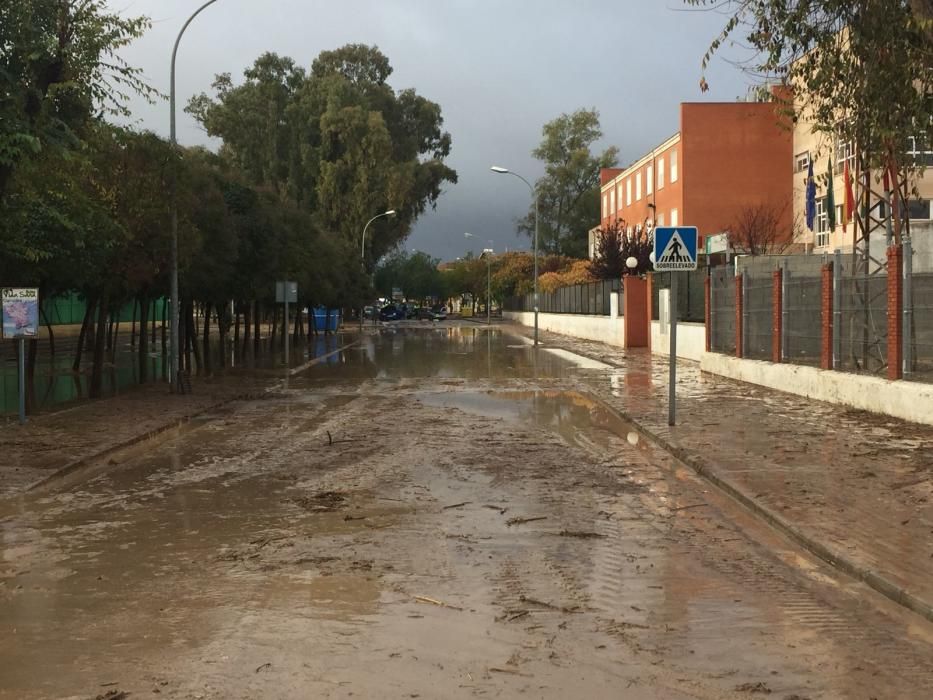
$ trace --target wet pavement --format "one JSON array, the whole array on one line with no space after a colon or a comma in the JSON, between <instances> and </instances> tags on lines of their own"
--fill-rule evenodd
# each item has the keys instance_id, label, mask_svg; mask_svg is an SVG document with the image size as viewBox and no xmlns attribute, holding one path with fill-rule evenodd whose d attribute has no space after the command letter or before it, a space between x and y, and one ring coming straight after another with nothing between
<instances>
[{"instance_id":1,"label":"wet pavement","mask_svg":"<svg viewBox=\"0 0 933 700\"><path fill-rule=\"evenodd\" d=\"M917 698L933 695L933 625L809 556L646 441L591 389L619 382L617 373L573 356L535 348L501 329L448 323L385 329L288 378L259 398L233 402L193 420L187 427L121 452L109 463L49 488L0 501L0 698L93 698L111 693L180 698L439 697L650 698Z\"/></svg>"}]
</instances>

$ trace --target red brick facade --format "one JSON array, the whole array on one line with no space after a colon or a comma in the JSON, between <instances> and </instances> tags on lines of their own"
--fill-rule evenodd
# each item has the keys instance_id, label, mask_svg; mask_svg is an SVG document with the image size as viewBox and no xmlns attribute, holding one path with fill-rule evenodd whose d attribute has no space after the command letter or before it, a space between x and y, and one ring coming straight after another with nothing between
<instances>
[{"instance_id":1,"label":"red brick facade","mask_svg":"<svg viewBox=\"0 0 933 700\"><path fill-rule=\"evenodd\" d=\"M902 379L903 373L903 321L902 317L903 301L903 251L900 245L887 248L887 281L888 285L887 294L887 321L888 325L887 342L888 378L892 380Z\"/></svg>"}]
</instances>

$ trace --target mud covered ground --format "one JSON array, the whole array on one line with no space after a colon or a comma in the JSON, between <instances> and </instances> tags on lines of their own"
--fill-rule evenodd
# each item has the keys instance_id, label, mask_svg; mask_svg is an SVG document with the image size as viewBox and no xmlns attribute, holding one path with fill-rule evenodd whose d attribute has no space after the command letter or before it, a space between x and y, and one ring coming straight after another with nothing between
<instances>
[{"instance_id":1,"label":"mud covered ground","mask_svg":"<svg viewBox=\"0 0 933 700\"><path fill-rule=\"evenodd\" d=\"M63 487L0 503L0 698L170 697L175 698L392 698L524 697L539 698L917 698L933 696L933 626L805 555L651 446L583 388L601 369L586 369L494 330L449 324L377 335L294 378L264 399L232 403L183 429L120 454L107 468Z\"/></svg>"}]
</instances>

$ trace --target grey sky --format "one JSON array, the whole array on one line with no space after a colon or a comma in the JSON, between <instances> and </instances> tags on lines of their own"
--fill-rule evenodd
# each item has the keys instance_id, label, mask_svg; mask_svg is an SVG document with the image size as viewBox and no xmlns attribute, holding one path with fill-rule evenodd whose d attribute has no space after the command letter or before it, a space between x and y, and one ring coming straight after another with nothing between
<instances>
[{"instance_id":1,"label":"grey sky","mask_svg":"<svg viewBox=\"0 0 933 700\"><path fill-rule=\"evenodd\" d=\"M725 20L719 13L683 11L681 0L500 0L361 0L338 2L319 0L221 0L200 15L187 31L179 52L178 89L180 108L195 93L208 90L215 73L229 72L236 78L264 50L289 55L306 68L320 51L355 42L379 45L395 69L389 83L397 89L411 87L440 104L454 144L448 163L458 171L459 180L416 225L405 246L447 259L495 242L495 249L529 247L528 239L516 237L514 220L528 210L529 191L518 179L490 173L489 165L504 165L533 180L544 170L529 154L540 140L542 124L560 114L582 107L598 108L605 136L602 146L619 146L622 164L630 161L677 130L680 101L731 100L745 93L746 78L736 69L719 60L708 74L712 89L705 96L699 93L700 58ZM123 54L131 64L143 68L150 83L167 94L171 45L184 20L204 0L111 0L111 5L128 14L148 14L155 26ZM168 102L151 106L134 101L135 125L168 135ZM189 116L179 110L179 141L186 145L210 143L208 137Z\"/></svg>"}]
</instances>

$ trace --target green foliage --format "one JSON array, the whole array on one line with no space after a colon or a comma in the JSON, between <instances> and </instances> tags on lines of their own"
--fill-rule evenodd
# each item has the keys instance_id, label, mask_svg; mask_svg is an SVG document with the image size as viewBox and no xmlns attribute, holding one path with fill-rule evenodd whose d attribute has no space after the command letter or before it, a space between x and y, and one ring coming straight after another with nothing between
<instances>
[{"instance_id":1,"label":"green foliage","mask_svg":"<svg viewBox=\"0 0 933 700\"><path fill-rule=\"evenodd\" d=\"M933 62L930 1L924 0L734 0L684 0L691 6L713 6L730 17L702 61L704 71L712 58L728 40L736 40L748 45L757 55L747 66L750 73L791 86L799 95L794 105L785 105L792 119L806 118L814 122L816 130L837 136L840 140L856 143L870 166L906 170L915 167L906 154L907 138L929 130L933 113ZM700 86L707 89L705 77Z\"/></svg>"},{"instance_id":2,"label":"green foliage","mask_svg":"<svg viewBox=\"0 0 933 700\"><path fill-rule=\"evenodd\" d=\"M443 274L438 269L439 259L433 258L422 252L412 252L398 251L382 261L375 271L375 281L376 289L383 297L391 297L394 288L402 289L407 299L424 300L433 297L444 298L447 291Z\"/></svg>"},{"instance_id":3,"label":"green foliage","mask_svg":"<svg viewBox=\"0 0 933 700\"><path fill-rule=\"evenodd\" d=\"M147 18L125 18L110 11L103 0L16 0L0 3L0 202L4 199L16 168L25 160L37 157L44 149L77 150L94 113L126 114L126 99L133 93L151 97L154 93L141 79L139 70L127 65L117 53L150 26Z\"/></svg>"},{"instance_id":4,"label":"green foliage","mask_svg":"<svg viewBox=\"0 0 933 700\"><path fill-rule=\"evenodd\" d=\"M533 152L534 156L545 163L545 175L537 181L536 188L539 200L539 246L543 251L578 257L585 257L588 231L599 217L599 170L617 165L618 150L613 146L596 156L591 150L594 143L602 137L598 112L594 109L581 109L569 114L564 114L543 126L543 140ZM533 203L528 215L519 223L519 230L533 238L535 227L534 208Z\"/></svg>"},{"instance_id":5,"label":"green foliage","mask_svg":"<svg viewBox=\"0 0 933 700\"><path fill-rule=\"evenodd\" d=\"M386 82L392 70L387 57L374 47L352 45L321 53L307 74L289 58L263 54L247 72L243 83L234 87L229 75L218 76L214 84L215 97L202 95L192 100L188 108L211 134L225 140L222 155L245 172L254 186L267 187L313 215L319 227L359 246L363 225L376 213L394 208L398 215L390 222L379 222L367 247L376 260L405 239L417 217L438 200L445 182L456 182L456 173L443 163L451 148L450 135L442 131L441 107L409 90L396 92Z\"/></svg>"}]
</instances>

